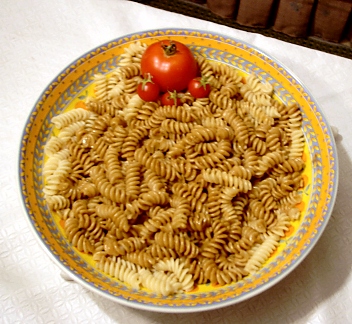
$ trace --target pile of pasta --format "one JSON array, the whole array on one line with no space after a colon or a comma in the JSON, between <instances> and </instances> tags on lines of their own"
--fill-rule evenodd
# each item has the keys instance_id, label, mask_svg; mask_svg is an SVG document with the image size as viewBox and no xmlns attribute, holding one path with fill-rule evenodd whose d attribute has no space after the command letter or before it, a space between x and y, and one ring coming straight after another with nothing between
<instances>
[{"instance_id":1,"label":"pile of pasta","mask_svg":"<svg viewBox=\"0 0 352 324\"><path fill-rule=\"evenodd\" d=\"M301 129L302 117L300 109L296 103L286 105L273 98L273 86L254 75L242 75L232 66L208 60L201 56L196 56L200 71L211 82L212 90L208 98L195 99L185 92L180 106L162 106L156 102L144 102L135 91L140 79L140 59L147 45L137 42L126 48L117 68L108 74L96 74L94 81L94 95L87 100L87 109L77 108L53 117L52 121L58 132L49 139L45 147L46 160L43 170L45 180L44 193L49 208L60 216L69 242L80 251L92 255L98 269L136 289L147 289L157 294L168 295L190 291L200 284L226 285L236 282L260 269L276 248L292 222L301 217L296 205L301 201L304 137Z\"/></svg>"}]
</instances>

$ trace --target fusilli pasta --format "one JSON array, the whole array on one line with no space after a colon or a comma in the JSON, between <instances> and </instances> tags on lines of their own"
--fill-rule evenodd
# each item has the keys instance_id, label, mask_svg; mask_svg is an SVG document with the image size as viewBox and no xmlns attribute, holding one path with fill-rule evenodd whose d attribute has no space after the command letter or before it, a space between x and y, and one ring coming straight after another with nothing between
<instances>
[{"instance_id":1,"label":"fusilli pasta","mask_svg":"<svg viewBox=\"0 0 352 324\"><path fill-rule=\"evenodd\" d=\"M163 106L158 102L145 102L135 93L140 77L140 60L147 45L136 41L121 55L118 67L109 74L97 74L94 79L95 95L87 99L87 109L73 109L51 119L58 132L52 136L45 147L46 160L43 170L45 181L44 194L49 208L62 218L68 241L80 251L93 255L98 269L136 289L144 287L162 295L167 295L192 290L195 285L209 282L221 285L233 283L260 269L275 249L293 221L299 219L300 213L296 206L301 200L304 140L301 128L302 116L297 104L285 105L273 99L273 87L254 75L244 76L231 66L212 62L200 56L196 57L200 71L208 80L213 88L208 98L194 99L188 92L179 106Z\"/></svg>"}]
</instances>

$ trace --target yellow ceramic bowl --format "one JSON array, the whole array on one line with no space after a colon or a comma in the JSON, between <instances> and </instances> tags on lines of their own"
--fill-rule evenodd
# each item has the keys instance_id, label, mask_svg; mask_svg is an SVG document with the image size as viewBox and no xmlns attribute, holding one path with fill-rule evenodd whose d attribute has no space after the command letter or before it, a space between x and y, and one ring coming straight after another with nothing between
<instances>
[{"instance_id":1,"label":"yellow ceramic bowl","mask_svg":"<svg viewBox=\"0 0 352 324\"><path fill-rule=\"evenodd\" d=\"M163 312L193 312L213 309L237 303L260 293L277 283L293 270L310 252L325 228L333 208L337 191L338 172L337 153L332 133L324 116L315 101L300 81L279 62L250 45L229 37L198 30L189 30L173 29L167 30L147 31L122 37L98 47L82 56L62 71L44 91L31 112L24 129L20 150L19 165L19 176L20 188L24 206L32 228L44 248L58 265L75 280L96 293L122 304L137 308ZM70 245L64 235L58 218L51 214L43 197L43 180L42 171L44 160L44 147L53 130L51 119L68 108L79 107L92 88L93 75L97 73L108 73L118 65L119 59L125 47L138 40L148 44L167 38L177 40L187 44L192 50L210 59L232 65L246 74L253 73L273 84L276 97L286 103L294 100L300 105L303 116L303 130L307 144L305 149L306 167L304 173L306 185L303 190L302 215L301 219L295 222L280 243L279 247L276 251L258 272L236 283L224 286L202 285L190 292L166 297L159 296L146 290L135 290L97 270L92 259L78 251Z\"/></svg>"}]
</instances>

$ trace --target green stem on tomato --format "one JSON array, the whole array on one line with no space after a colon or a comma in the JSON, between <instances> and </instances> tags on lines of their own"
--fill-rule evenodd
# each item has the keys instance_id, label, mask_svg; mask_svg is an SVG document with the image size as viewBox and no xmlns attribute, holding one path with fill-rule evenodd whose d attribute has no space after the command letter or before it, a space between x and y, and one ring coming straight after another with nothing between
<instances>
[{"instance_id":1,"label":"green stem on tomato","mask_svg":"<svg viewBox=\"0 0 352 324\"><path fill-rule=\"evenodd\" d=\"M174 92L168 91L169 95L169 98L172 99L173 99L175 107L176 105L177 107L178 100L176 100L180 98L180 97L176 90L172 91Z\"/></svg>"},{"instance_id":2,"label":"green stem on tomato","mask_svg":"<svg viewBox=\"0 0 352 324\"><path fill-rule=\"evenodd\" d=\"M206 89L207 84L210 84L209 79L209 77L204 75L202 75L200 81L201 86L205 89Z\"/></svg>"},{"instance_id":3,"label":"green stem on tomato","mask_svg":"<svg viewBox=\"0 0 352 324\"><path fill-rule=\"evenodd\" d=\"M153 83L155 82L152 81L152 77L150 73L146 73L148 74L145 74L144 79L141 81L140 81L142 84L142 88L144 92L145 88L145 87L148 82Z\"/></svg>"},{"instance_id":4,"label":"green stem on tomato","mask_svg":"<svg viewBox=\"0 0 352 324\"><path fill-rule=\"evenodd\" d=\"M173 55L177 52L177 48L176 44L172 43L169 45L165 45L163 44L161 45L164 51L166 56L171 56Z\"/></svg>"}]
</instances>

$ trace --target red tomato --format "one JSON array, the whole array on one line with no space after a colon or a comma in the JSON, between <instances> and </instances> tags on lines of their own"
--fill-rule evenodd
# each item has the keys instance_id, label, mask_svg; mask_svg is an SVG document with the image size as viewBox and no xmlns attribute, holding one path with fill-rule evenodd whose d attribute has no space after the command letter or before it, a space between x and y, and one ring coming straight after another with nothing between
<instances>
[{"instance_id":1,"label":"red tomato","mask_svg":"<svg viewBox=\"0 0 352 324\"><path fill-rule=\"evenodd\" d=\"M207 80L207 78L203 77L198 77L191 80L188 85L188 90L193 97L198 98L203 98L208 97L209 94L211 90L211 87Z\"/></svg>"},{"instance_id":2,"label":"red tomato","mask_svg":"<svg viewBox=\"0 0 352 324\"><path fill-rule=\"evenodd\" d=\"M152 79L150 75L148 75L148 77L142 80L142 82L138 84L137 91L138 94L141 99L145 101L156 101L159 97L160 89L158 85L152 81Z\"/></svg>"},{"instance_id":3,"label":"red tomato","mask_svg":"<svg viewBox=\"0 0 352 324\"><path fill-rule=\"evenodd\" d=\"M187 88L189 81L197 76L198 70L198 65L190 49L185 45L177 41L169 40L163 40L148 46L141 59L141 72L144 76L145 73L150 73L153 77L154 82L160 86L162 92L172 91L176 90L178 92Z\"/></svg>"},{"instance_id":4,"label":"red tomato","mask_svg":"<svg viewBox=\"0 0 352 324\"><path fill-rule=\"evenodd\" d=\"M161 100L161 104L165 106L172 106L176 105L177 106L181 105L181 102L180 97L177 93L176 91L172 92L167 92L162 95Z\"/></svg>"}]
</instances>

